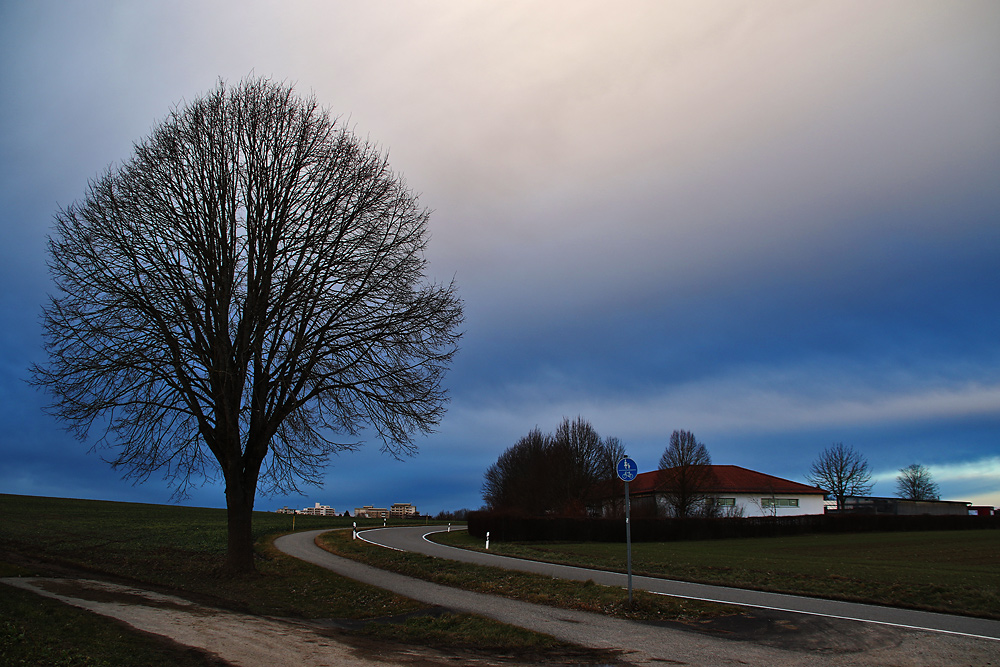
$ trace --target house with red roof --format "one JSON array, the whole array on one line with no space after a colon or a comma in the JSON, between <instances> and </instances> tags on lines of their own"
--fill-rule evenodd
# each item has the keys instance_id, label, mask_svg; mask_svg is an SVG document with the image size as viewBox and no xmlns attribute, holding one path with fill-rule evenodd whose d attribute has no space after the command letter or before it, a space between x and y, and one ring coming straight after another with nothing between
<instances>
[{"instance_id":1,"label":"house with red roof","mask_svg":"<svg viewBox=\"0 0 1000 667\"><path fill-rule=\"evenodd\" d=\"M824 497L827 493L823 489L733 465L691 466L700 470L698 495L702 497L702 511L706 502L715 506L713 514L725 516L786 516L824 513ZM629 485L629 494L632 505L639 513L669 516L671 505L667 498L676 488L679 468L671 468L639 474Z\"/></svg>"}]
</instances>

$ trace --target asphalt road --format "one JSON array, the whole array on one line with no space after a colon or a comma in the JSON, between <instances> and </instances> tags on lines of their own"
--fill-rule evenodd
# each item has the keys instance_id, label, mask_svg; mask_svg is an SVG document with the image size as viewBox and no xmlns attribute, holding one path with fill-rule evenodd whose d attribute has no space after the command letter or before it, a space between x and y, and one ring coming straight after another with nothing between
<instances>
[{"instance_id":1,"label":"asphalt road","mask_svg":"<svg viewBox=\"0 0 1000 667\"><path fill-rule=\"evenodd\" d=\"M328 553L315 544L315 538L324 531L308 531L283 536L274 543L283 552L348 577L389 590L427 604L438 605L454 611L476 614L550 635L573 644L619 652L625 664L644 665L678 664L693 667L723 667L731 665L854 667L939 667L943 665L1000 665L1000 641L960 635L927 632L878 624L776 611L753 611L745 617L721 619L722 626L704 627L678 623L644 623L613 618L598 614L545 606L452 588L378 569ZM364 537L404 547L422 542L420 551L437 549L422 538L432 528L367 531ZM586 578L594 578L602 574L590 572ZM449 551L449 559L459 555Z\"/></svg>"},{"instance_id":2,"label":"asphalt road","mask_svg":"<svg viewBox=\"0 0 1000 667\"><path fill-rule=\"evenodd\" d=\"M659 594L765 609L881 624L905 628L982 638L1000 640L1000 622L983 619L764 592L645 577L633 576L633 588ZM426 539L426 535L445 530L440 527L417 526L366 530L359 535L367 541L390 548L421 553L437 557L477 564L536 573L557 578L584 581L591 580L602 585L628 587L626 574L538 562L471 551L438 544Z\"/></svg>"}]
</instances>

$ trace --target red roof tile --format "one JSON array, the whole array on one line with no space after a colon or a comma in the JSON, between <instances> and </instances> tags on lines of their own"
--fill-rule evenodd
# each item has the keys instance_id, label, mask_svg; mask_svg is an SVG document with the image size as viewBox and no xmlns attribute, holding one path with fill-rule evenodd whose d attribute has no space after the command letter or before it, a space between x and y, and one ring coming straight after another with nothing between
<instances>
[{"instance_id":1,"label":"red roof tile","mask_svg":"<svg viewBox=\"0 0 1000 667\"><path fill-rule=\"evenodd\" d=\"M826 494L819 488L754 471L734 465L710 465L709 483L703 492L716 494L721 493L807 494ZM661 488L668 483L672 475L672 468L639 474L630 484L630 494L651 493Z\"/></svg>"}]
</instances>

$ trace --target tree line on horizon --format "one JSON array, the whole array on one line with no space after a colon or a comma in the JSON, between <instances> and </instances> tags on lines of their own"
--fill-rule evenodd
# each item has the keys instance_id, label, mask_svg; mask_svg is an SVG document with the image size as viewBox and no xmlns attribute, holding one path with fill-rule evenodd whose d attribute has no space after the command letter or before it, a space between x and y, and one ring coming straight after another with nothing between
<instances>
[{"instance_id":1,"label":"tree line on horizon","mask_svg":"<svg viewBox=\"0 0 1000 667\"><path fill-rule=\"evenodd\" d=\"M865 457L852 447L840 443L836 443L824 449L812 465L807 479L813 484L828 491L838 501L838 508L843 508L846 496L868 496L873 486L871 481L872 471ZM899 474L896 479L896 492L901 499L915 501L931 501L940 499L939 488L928 468L920 464L914 463L899 470Z\"/></svg>"},{"instance_id":2,"label":"tree line on horizon","mask_svg":"<svg viewBox=\"0 0 1000 667\"><path fill-rule=\"evenodd\" d=\"M564 515L579 515L585 513L586 503L601 484L610 483L615 476L615 465L625 454L624 445L615 437L602 438L588 421L579 416L574 420L564 419L552 434L544 434L537 426L500 455L495 463L490 466L484 475L483 496L488 511L502 510L533 514L554 513Z\"/></svg>"},{"instance_id":3,"label":"tree line on horizon","mask_svg":"<svg viewBox=\"0 0 1000 667\"><path fill-rule=\"evenodd\" d=\"M626 455L624 445L616 438L601 439L592 425L581 417L571 421L565 418L553 434L544 434L536 427L501 454L484 474L483 495L486 510L514 512L529 515L584 516L589 502L602 495L608 496L616 477L616 463ZM658 470L670 470L674 473L663 480L658 490L665 504L665 513L673 517L741 515L738 510L725 511L717 506L707 488L710 477L712 460L708 448L688 430L674 430L659 461ZM847 496L868 496L873 486L871 468L866 458L851 446L835 443L823 450L812 464L807 480L837 500L838 508L844 507ZM900 498L915 501L939 499L939 489L926 466L914 463L900 469L895 488Z\"/></svg>"}]
</instances>

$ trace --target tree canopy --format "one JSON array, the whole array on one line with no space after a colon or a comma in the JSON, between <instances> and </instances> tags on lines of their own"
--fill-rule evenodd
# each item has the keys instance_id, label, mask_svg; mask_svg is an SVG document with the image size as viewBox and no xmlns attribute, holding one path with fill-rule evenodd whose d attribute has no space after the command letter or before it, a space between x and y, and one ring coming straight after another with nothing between
<instances>
[{"instance_id":1,"label":"tree canopy","mask_svg":"<svg viewBox=\"0 0 1000 667\"><path fill-rule=\"evenodd\" d=\"M602 439L589 422L579 417L574 420L564 419L553 434L543 434L537 427L501 454L484 475L483 496L488 509L513 511L535 515L550 513L565 515L583 515L587 502L601 483L607 482L614 478L617 461L624 456L624 448L617 438Z\"/></svg>"},{"instance_id":2,"label":"tree canopy","mask_svg":"<svg viewBox=\"0 0 1000 667\"><path fill-rule=\"evenodd\" d=\"M939 491L937 483L933 481L932 475L929 469L922 465L913 463L899 470L896 482L896 490L901 498L914 501L939 500Z\"/></svg>"},{"instance_id":3,"label":"tree canopy","mask_svg":"<svg viewBox=\"0 0 1000 667\"><path fill-rule=\"evenodd\" d=\"M659 462L659 469L672 471L659 490L662 494L667 506L667 512L672 516L682 518L687 517L706 507L709 497L705 489L711 474L711 457L706 446L697 440L692 432L684 430L674 430Z\"/></svg>"},{"instance_id":4,"label":"tree canopy","mask_svg":"<svg viewBox=\"0 0 1000 667\"><path fill-rule=\"evenodd\" d=\"M839 509L843 509L845 498L849 496L864 496L870 493L873 485L870 481L872 473L866 459L854 449L841 443L836 443L824 449L811 466L810 473L807 478L812 484L825 490L837 499Z\"/></svg>"},{"instance_id":5,"label":"tree canopy","mask_svg":"<svg viewBox=\"0 0 1000 667\"><path fill-rule=\"evenodd\" d=\"M441 382L457 346L462 309L453 284L435 285L424 280L427 213L377 148L357 138L310 99L298 98L289 86L251 78L232 88L221 82L214 91L176 109L134 148L134 155L92 182L83 201L60 210L49 243L49 267L57 288L43 315L48 364L32 367L33 380L53 395L52 411L83 439L95 426L117 453L111 463L139 482L160 471L183 493L197 478L223 478L229 513L229 567L252 570L251 512L258 487L267 493L295 491L299 482L317 483L331 453L358 446L363 431L376 433L383 450L396 457L414 452L413 434L430 431L442 417L447 394Z\"/></svg>"}]
</instances>

